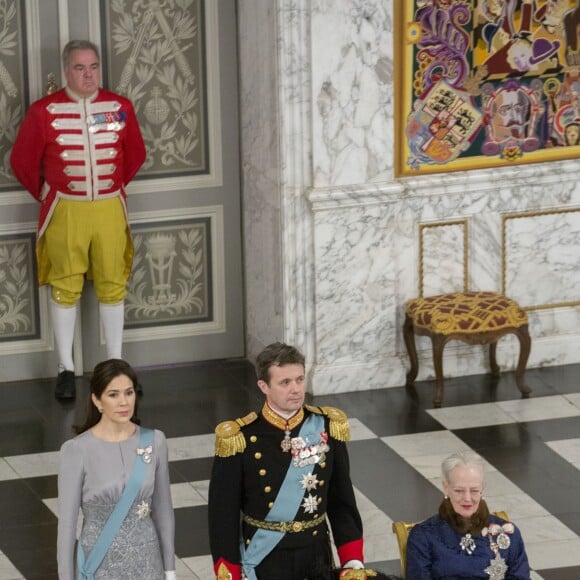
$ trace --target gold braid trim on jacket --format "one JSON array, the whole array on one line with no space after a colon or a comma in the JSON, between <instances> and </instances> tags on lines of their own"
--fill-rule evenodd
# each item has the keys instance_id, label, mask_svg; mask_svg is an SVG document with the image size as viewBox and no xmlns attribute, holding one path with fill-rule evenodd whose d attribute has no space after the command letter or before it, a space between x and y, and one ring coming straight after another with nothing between
<instances>
[{"instance_id":1,"label":"gold braid trim on jacket","mask_svg":"<svg viewBox=\"0 0 580 580\"><path fill-rule=\"evenodd\" d=\"M235 421L225 421L217 425L215 429L216 436L215 447L215 452L218 457L229 457L244 451L246 447L246 441L244 435L241 431L241 427L245 426L256 420L259 416L254 412L250 412L246 417L236 419Z\"/></svg>"},{"instance_id":2,"label":"gold braid trim on jacket","mask_svg":"<svg viewBox=\"0 0 580 580\"><path fill-rule=\"evenodd\" d=\"M328 406L318 407L307 405L304 406L311 412L324 415L329 418L329 428L331 437L342 442L346 442L350 440L350 429L346 413L340 409Z\"/></svg>"}]
</instances>

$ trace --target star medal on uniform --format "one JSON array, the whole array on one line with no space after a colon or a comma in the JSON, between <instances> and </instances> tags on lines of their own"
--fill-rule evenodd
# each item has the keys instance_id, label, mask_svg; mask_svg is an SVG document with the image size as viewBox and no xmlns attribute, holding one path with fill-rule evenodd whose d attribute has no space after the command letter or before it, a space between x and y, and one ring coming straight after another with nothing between
<instances>
[{"instance_id":1,"label":"star medal on uniform","mask_svg":"<svg viewBox=\"0 0 580 580\"><path fill-rule=\"evenodd\" d=\"M142 501L137 507L137 514L140 519L144 519L148 516L150 512L150 508L148 502L144 501Z\"/></svg>"},{"instance_id":2,"label":"star medal on uniform","mask_svg":"<svg viewBox=\"0 0 580 580\"><path fill-rule=\"evenodd\" d=\"M137 455L142 457L143 462L147 464L151 463L152 457L152 452L153 450L152 445L150 445L144 448L137 448Z\"/></svg>"},{"instance_id":3,"label":"star medal on uniform","mask_svg":"<svg viewBox=\"0 0 580 580\"><path fill-rule=\"evenodd\" d=\"M503 580L508 569L508 567L498 550L495 555L495 558L490 561L490 565L484 570L490 577L490 580Z\"/></svg>"},{"instance_id":4,"label":"star medal on uniform","mask_svg":"<svg viewBox=\"0 0 580 580\"><path fill-rule=\"evenodd\" d=\"M473 539L470 533L468 533L461 538L460 545L461 549L469 555L473 553L476 547L475 541Z\"/></svg>"},{"instance_id":5,"label":"star medal on uniform","mask_svg":"<svg viewBox=\"0 0 580 580\"><path fill-rule=\"evenodd\" d=\"M288 452L291 450L292 446L290 435L290 430L288 422L286 422L284 437L281 443L281 448L283 452Z\"/></svg>"},{"instance_id":6,"label":"star medal on uniform","mask_svg":"<svg viewBox=\"0 0 580 580\"><path fill-rule=\"evenodd\" d=\"M304 475L301 481L301 484L304 489L308 491L315 490L319 482L316 474L309 473Z\"/></svg>"},{"instance_id":7,"label":"star medal on uniform","mask_svg":"<svg viewBox=\"0 0 580 580\"><path fill-rule=\"evenodd\" d=\"M311 514L318 510L318 505L317 496L313 496L309 493L308 496L304 498L302 505L304 511Z\"/></svg>"}]
</instances>

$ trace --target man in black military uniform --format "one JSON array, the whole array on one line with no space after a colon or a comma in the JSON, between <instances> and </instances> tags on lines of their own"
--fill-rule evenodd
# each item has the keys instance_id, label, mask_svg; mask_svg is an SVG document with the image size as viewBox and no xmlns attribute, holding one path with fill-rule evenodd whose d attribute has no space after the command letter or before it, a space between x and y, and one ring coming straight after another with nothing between
<instances>
[{"instance_id":1,"label":"man in black military uniform","mask_svg":"<svg viewBox=\"0 0 580 580\"><path fill-rule=\"evenodd\" d=\"M347 416L337 408L304 406L305 388L304 356L294 347L278 342L267 346L257 357L258 386L265 396L264 406L259 413L253 412L243 418L221 423L216 427L216 452L209 490L209 522L210 544L216 577L220 580L302 580L328 573L333 567L328 520L342 568L363 570L362 522L356 504L349 472L349 460L345 442L350 438Z\"/></svg>"}]
</instances>

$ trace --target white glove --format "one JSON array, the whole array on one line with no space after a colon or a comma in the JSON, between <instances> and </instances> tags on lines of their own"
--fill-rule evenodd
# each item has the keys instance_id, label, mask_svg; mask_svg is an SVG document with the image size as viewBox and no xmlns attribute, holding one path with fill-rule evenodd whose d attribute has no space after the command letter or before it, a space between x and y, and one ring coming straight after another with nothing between
<instances>
[{"instance_id":1,"label":"white glove","mask_svg":"<svg viewBox=\"0 0 580 580\"><path fill-rule=\"evenodd\" d=\"M350 569L364 569L365 567L362 561L356 560L352 559L354 560L350 560L343 565L343 568Z\"/></svg>"},{"instance_id":2,"label":"white glove","mask_svg":"<svg viewBox=\"0 0 580 580\"><path fill-rule=\"evenodd\" d=\"M177 580L176 572L174 571L165 571L165 580Z\"/></svg>"}]
</instances>

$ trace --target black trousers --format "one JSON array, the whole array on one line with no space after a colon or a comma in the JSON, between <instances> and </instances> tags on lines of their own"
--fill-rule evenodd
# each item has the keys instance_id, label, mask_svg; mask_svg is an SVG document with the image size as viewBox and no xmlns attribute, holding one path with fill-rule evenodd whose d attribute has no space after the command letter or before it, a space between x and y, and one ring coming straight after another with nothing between
<instances>
[{"instance_id":1,"label":"black trousers","mask_svg":"<svg viewBox=\"0 0 580 580\"><path fill-rule=\"evenodd\" d=\"M276 548L268 555L256 569L257 580L316 580L329 577L329 573L334 568L331 549L328 537L322 537L305 546L290 549Z\"/></svg>"}]
</instances>

